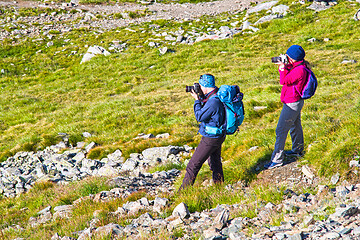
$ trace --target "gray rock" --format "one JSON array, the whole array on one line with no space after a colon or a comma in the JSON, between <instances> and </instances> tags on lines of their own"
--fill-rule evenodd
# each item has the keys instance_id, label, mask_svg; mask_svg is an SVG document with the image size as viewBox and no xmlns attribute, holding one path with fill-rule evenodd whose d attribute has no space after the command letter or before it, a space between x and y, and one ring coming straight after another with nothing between
<instances>
[{"instance_id":1,"label":"gray rock","mask_svg":"<svg viewBox=\"0 0 360 240\"><path fill-rule=\"evenodd\" d=\"M51 238L50 240L61 240L61 237L57 234L59 233L55 233Z\"/></svg>"},{"instance_id":2,"label":"gray rock","mask_svg":"<svg viewBox=\"0 0 360 240\"><path fill-rule=\"evenodd\" d=\"M355 227L352 232L352 234L356 236L360 236L360 226L356 227Z\"/></svg>"},{"instance_id":3,"label":"gray rock","mask_svg":"<svg viewBox=\"0 0 360 240\"><path fill-rule=\"evenodd\" d=\"M335 213L330 215L330 218L334 218L343 217L352 216L358 212L358 208L353 206L345 206L347 207L343 207L337 208L335 209Z\"/></svg>"},{"instance_id":4,"label":"gray rock","mask_svg":"<svg viewBox=\"0 0 360 240\"><path fill-rule=\"evenodd\" d=\"M115 237L119 236L123 233L124 227L123 227L119 225L114 223L110 223L110 224L98 228L94 231L94 235L98 237L103 237L108 236Z\"/></svg>"},{"instance_id":5,"label":"gray rock","mask_svg":"<svg viewBox=\"0 0 360 240\"><path fill-rule=\"evenodd\" d=\"M81 163L83 168L89 169L93 170L98 167L102 165L101 164L99 161L85 158L86 159L83 159Z\"/></svg>"},{"instance_id":6,"label":"gray rock","mask_svg":"<svg viewBox=\"0 0 360 240\"><path fill-rule=\"evenodd\" d=\"M246 235L245 234L240 232L240 233L238 232L234 232L236 233L230 233L229 235L229 239L232 240L239 240L246 239Z\"/></svg>"},{"instance_id":7,"label":"gray rock","mask_svg":"<svg viewBox=\"0 0 360 240\"><path fill-rule=\"evenodd\" d=\"M178 37L177 35L176 42L178 42L179 43L183 41L184 40L184 36L180 35Z\"/></svg>"},{"instance_id":8,"label":"gray rock","mask_svg":"<svg viewBox=\"0 0 360 240\"><path fill-rule=\"evenodd\" d=\"M350 228L343 228L342 230L338 232L340 235L344 235L348 234L353 230Z\"/></svg>"},{"instance_id":9,"label":"gray rock","mask_svg":"<svg viewBox=\"0 0 360 240\"><path fill-rule=\"evenodd\" d=\"M50 212L51 208L51 206L50 206L46 207L46 208L42 210L37 213L38 215L42 215L46 213Z\"/></svg>"},{"instance_id":10,"label":"gray rock","mask_svg":"<svg viewBox=\"0 0 360 240\"><path fill-rule=\"evenodd\" d=\"M166 162L167 158L168 160L169 155L173 154L175 155L182 151L184 151L184 147L172 146L168 146L166 147L160 147L150 148L143 151L142 154L144 158L152 162L152 163L159 162Z\"/></svg>"},{"instance_id":11,"label":"gray rock","mask_svg":"<svg viewBox=\"0 0 360 240\"><path fill-rule=\"evenodd\" d=\"M255 27L251 26L251 23L247 21L244 21L243 23L242 30L246 30L249 29L255 32L257 32L259 29Z\"/></svg>"},{"instance_id":12,"label":"gray rock","mask_svg":"<svg viewBox=\"0 0 360 240\"><path fill-rule=\"evenodd\" d=\"M87 132L83 132L82 134L84 138L88 138L92 136L91 133Z\"/></svg>"},{"instance_id":13,"label":"gray rock","mask_svg":"<svg viewBox=\"0 0 360 240\"><path fill-rule=\"evenodd\" d=\"M166 35L168 36L165 36L165 40L168 41L176 41L177 39L177 38L170 35Z\"/></svg>"},{"instance_id":14,"label":"gray rock","mask_svg":"<svg viewBox=\"0 0 360 240\"><path fill-rule=\"evenodd\" d=\"M340 179L340 175L341 174L337 173L336 174L332 176L330 181L331 183L331 184L335 185L339 180Z\"/></svg>"},{"instance_id":15,"label":"gray rock","mask_svg":"<svg viewBox=\"0 0 360 240\"><path fill-rule=\"evenodd\" d=\"M341 237L339 233L335 232L329 232L325 234L324 233L323 239L330 239L328 240L333 239L339 239Z\"/></svg>"},{"instance_id":16,"label":"gray rock","mask_svg":"<svg viewBox=\"0 0 360 240\"><path fill-rule=\"evenodd\" d=\"M349 59L345 59L340 63L343 64L353 64L357 63L357 61L352 59L348 60Z\"/></svg>"},{"instance_id":17,"label":"gray rock","mask_svg":"<svg viewBox=\"0 0 360 240\"><path fill-rule=\"evenodd\" d=\"M160 45L157 43L153 42L149 42L148 45L150 47L157 47Z\"/></svg>"},{"instance_id":18,"label":"gray rock","mask_svg":"<svg viewBox=\"0 0 360 240\"><path fill-rule=\"evenodd\" d=\"M134 201L136 202L128 202L124 204L123 203L123 208L129 212L129 214L133 215L137 214L140 210L144 209L148 206L141 205L143 204L139 201Z\"/></svg>"},{"instance_id":19,"label":"gray rock","mask_svg":"<svg viewBox=\"0 0 360 240\"><path fill-rule=\"evenodd\" d=\"M276 233L275 235L275 239L278 240L282 240L287 238L287 237L285 233L283 233L279 232L281 233Z\"/></svg>"},{"instance_id":20,"label":"gray rock","mask_svg":"<svg viewBox=\"0 0 360 240\"><path fill-rule=\"evenodd\" d=\"M170 134L168 133L165 133L161 134L156 135L155 139L156 138L169 138L170 136Z\"/></svg>"},{"instance_id":21,"label":"gray rock","mask_svg":"<svg viewBox=\"0 0 360 240\"><path fill-rule=\"evenodd\" d=\"M283 16L276 14L272 14L270 15L269 15L262 17L257 21L253 24L256 25L269 21L270 21L274 19L280 18Z\"/></svg>"},{"instance_id":22,"label":"gray rock","mask_svg":"<svg viewBox=\"0 0 360 240\"><path fill-rule=\"evenodd\" d=\"M307 178L312 179L315 177L315 176L311 169L306 165L305 165L303 166L302 167L302 172Z\"/></svg>"},{"instance_id":23,"label":"gray rock","mask_svg":"<svg viewBox=\"0 0 360 240\"><path fill-rule=\"evenodd\" d=\"M58 206L54 207L54 211L56 212L61 211L72 211L73 207L73 205L60 205L62 206Z\"/></svg>"},{"instance_id":24,"label":"gray rock","mask_svg":"<svg viewBox=\"0 0 360 240\"><path fill-rule=\"evenodd\" d=\"M230 214L229 210L226 209L222 211L222 212L218 214L214 220L214 222L213 226L217 229L221 230L222 228L226 226L229 219Z\"/></svg>"},{"instance_id":25,"label":"gray rock","mask_svg":"<svg viewBox=\"0 0 360 240\"><path fill-rule=\"evenodd\" d=\"M91 149L95 148L97 144L94 142L92 142L86 146L85 149L86 153L88 153Z\"/></svg>"},{"instance_id":26,"label":"gray rock","mask_svg":"<svg viewBox=\"0 0 360 240\"><path fill-rule=\"evenodd\" d=\"M74 160L78 163L79 163L85 158L85 154L83 152L79 152L73 157L73 161Z\"/></svg>"},{"instance_id":27,"label":"gray rock","mask_svg":"<svg viewBox=\"0 0 360 240\"><path fill-rule=\"evenodd\" d=\"M116 162L123 162L122 153L118 148L117 150L112 153L113 154L108 154L107 157L109 160Z\"/></svg>"},{"instance_id":28,"label":"gray rock","mask_svg":"<svg viewBox=\"0 0 360 240\"><path fill-rule=\"evenodd\" d=\"M121 170L122 171L132 171L137 167L139 163L138 161L131 158L130 158L128 159L127 159L125 163L122 165Z\"/></svg>"},{"instance_id":29,"label":"gray rock","mask_svg":"<svg viewBox=\"0 0 360 240\"><path fill-rule=\"evenodd\" d=\"M162 198L156 197L154 201L154 205L153 207L154 211L159 212L161 212L163 208L165 208L167 205L169 200L166 198Z\"/></svg>"},{"instance_id":30,"label":"gray rock","mask_svg":"<svg viewBox=\"0 0 360 240\"><path fill-rule=\"evenodd\" d=\"M351 160L349 164L349 167L360 167L360 161L356 160Z\"/></svg>"},{"instance_id":31,"label":"gray rock","mask_svg":"<svg viewBox=\"0 0 360 240\"><path fill-rule=\"evenodd\" d=\"M252 7L247 10L247 14L249 14L261 11L263 10L267 10L272 8L272 7L278 3L278 1L269 1L271 2L267 2L261 3L259 4L254 7Z\"/></svg>"},{"instance_id":32,"label":"gray rock","mask_svg":"<svg viewBox=\"0 0 360 240\"><path fill-rule=\"evenodd\" d=\"M342 197L343 198L350 193L349 189L348 189L344 186L337 186L336 189L336 194L338 197Z\"/></svg>"},{"instance_id":33,"label":"gray rock","mask_svg":"<svg viewBox=\"0 0 360 240\"><path fill-rule=\"evenodd\" d=\"M297 233L292 235L287 235L287 239L290 240L302 240L303 238L302 239L302 234L301 233Z\"/></svg>"},{"instance_id":34,"label":"gray rock","mask_svg":"<svg viewBox=\"0 0 360 240\"><path fill-rule=\"evenodd\" d=\"M163 55L167 53L168 52L168 48L166 47L161 48L159 49L160 55Z\"/></svg>"},{"instance_id":35,"label":"gray rock","mask_svg":"<svg viewBox=\"0 0 360 240\"><path fill-rule=\"evenodd\" d=\"M329 5L327 6L319 4L314 2L313 4L312 4L308 7L306 8L316 11L323 11L328 9L332 6Z\"/></svg>"},{"instance_id":36,"label":"gray rock","mask_svg":"<svg viewBox=\"0 0 360 240\"><path fill-rule=\"evenodd\" d=\"M148 134L141 133L139 134L138 135L135 139L150 139L155 137L152 133ZM158 46L157 44L156 46ZM160 52L160 49L159 50Z\"/></svg>"},{"instance_id":37,"label":"gray rock","mask_svg":"<svg viewBox=\"0 0 360 240\"><path fill-rule=\"evenodd\" d=\"M309 215L311 216L305 216L303 221L303 225L306 226L308 226L314 223L315 223L315 221L313 217L314 216Z\"/></svg>"},{"instance_id":38,"label":"gray rock","mask_svg":"<svg viewBox=\"0 0 360 240\"><path fill-rule=\"evenodd\" d=\"M152 216L148 213L146 213L142 215L138 218L133 220L132 223L135 224L141 225L143 227L151 227L153 224L154 220Z\"/></svg>"},{"instance_id":39,"label":"gray rock","mask_svg":"<svg viewBox=\"0 0 360 240\"><path fill-rule=\"evenodd\" d=\"M99 169L96 173L96 175L101 176L115 176L119 174L119 170L107 164L105 165Z\"/></svg>"},{"instance_id":40,"label":"gray rock","mask_svg":"<svg viewBox=\"0 0 360 240\"><path fill-rule=\"evenodd\" d=\"M177 206L175 208L172 213L173 216L179 216L183 219L188 218L190 217L190 213L186 204L182 202L183 203L181 203Z\"/></svg>"},{"instance_id":41,"label":"gray rock","mask_svg":"<svg viewBox=\"0 0 360 240\"><path fill-rule=\"evenodd\" d=\"M289 6L283 5L280 5L272 7L271 11L275 14L276 13L283 15L285 15L288 10L289 10Z\"/></svg>"},{"instance_id":42,"label":"gray rock","mask_svg":"<svg viewBox=\"0 0 360 240\"><path fill-rule=\"evenodd\" d=\"M360 19L360 9L355 13L354 18L355 21L359 21Z\"/></svg>"}]
</instances>

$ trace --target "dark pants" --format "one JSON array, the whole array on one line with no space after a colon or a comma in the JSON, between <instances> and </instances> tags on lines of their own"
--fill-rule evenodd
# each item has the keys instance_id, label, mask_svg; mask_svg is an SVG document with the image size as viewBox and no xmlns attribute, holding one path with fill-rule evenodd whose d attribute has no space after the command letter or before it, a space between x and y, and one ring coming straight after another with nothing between
<instances>
[{"instance_id":1,"label":"dark pants","mask_svg":"<svg viewBox=\"0 0 360 240\"><path fill-rule=\"evenodd\" d=\"M226 136L218 138L214 138L202 137L200 142L188 164L186 168L186 173L181 186L180 189L183 189L188 186L194 184L196 177L202 166L207 159L210 169L213 173L212 175L214 183L220 183L224 181L223 170L221 160L221 146L224 141Z\"/></svg>"}]
</instances>

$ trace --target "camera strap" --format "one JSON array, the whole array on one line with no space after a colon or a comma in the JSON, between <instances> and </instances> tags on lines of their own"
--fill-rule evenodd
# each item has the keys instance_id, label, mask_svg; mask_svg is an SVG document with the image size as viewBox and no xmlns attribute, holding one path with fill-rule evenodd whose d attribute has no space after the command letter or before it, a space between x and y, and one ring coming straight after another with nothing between
<instances>
[{"instance_id":1,"label":"camera strap","mask_svg":"<svg viewBox=\"0 0 360 240\"><path fill-rule=\"evenodd\" d=\"M209 93L208 93L206 98L200 101L203 103L206 103L210 98L218 92L218 88L216 86L216 88Z\"/></svg>"},{"instance_id":2,"label":"camera strap","mask_svg":"<svg viewBox=\"0 0 360 240\"><path fill-rule=\"evenodd\" d=\"M292 67L288 70L289 72L295 68L302 65L306 65L305 64L304 60L302 60L302 62L298 64L297 65ZM307 66L305 66L305 67L306 67Z\"/></svg>"}]
</instances>

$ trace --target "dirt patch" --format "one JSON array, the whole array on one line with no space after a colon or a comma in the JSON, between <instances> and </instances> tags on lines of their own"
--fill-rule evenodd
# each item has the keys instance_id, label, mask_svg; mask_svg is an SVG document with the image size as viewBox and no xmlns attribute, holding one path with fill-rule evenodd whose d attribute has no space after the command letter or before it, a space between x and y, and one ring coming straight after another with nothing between
<instances>
[{"instance_id":1,"label":"dirt patch","mask_svg":"<svg viewBox=\"0 0 360 240\"><path fill-rule=\"evenodd\" d=\"M314 186L316 186L319 182L318 178L310 179L305 176L302 172L302 167L299 162L299 159L295 158L291 158L282 166L277 168L271 169L265 169L261 171L258 175L256 180L251 183L251 187L259 185L266 186L284 186L290 189L299 189Z\"/></svg>"},{"instance_id":2,"label":"dirt patch","mask_svg":"<svg viewBox=\"0 0 360 240\"><path fill-rule=\"evenodd\" d=\"M148 5L129 3L124 3L112 5L89 5L67 6L57 3L47 3L31 1L0 1L0 6L7 6L31 8L36 7L61 8L61 7L81 9L93 12L112 13L117 13L129 11L146 10L153 12L160 18L168 19L175 18L195 18L204 15L216 15L225 12L231 12L242 11L250 7L250 4L255 2L259 3L265 0L243 0L239 1L229 0L221 0L223 1L208 2L193 4L188 3L184 4L169 4L155 3Z\"/></svg>"}]
</instances>

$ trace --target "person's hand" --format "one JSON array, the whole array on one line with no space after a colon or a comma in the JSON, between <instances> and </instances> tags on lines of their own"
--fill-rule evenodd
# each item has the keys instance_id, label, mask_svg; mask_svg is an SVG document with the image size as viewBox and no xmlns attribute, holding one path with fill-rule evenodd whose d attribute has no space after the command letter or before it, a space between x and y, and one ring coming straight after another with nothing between
<instances>
[{"instance_id":1,"label":"person's hand","mask_svg":"<svg viewBox=\"0 0 360 240\"><path fill-rule=\"evenodd\" d=\"M190 93L195 100L199 100L199 98L198 96L194 91L193 89Z\"/></svg>"},{"instance_id":2,"label":"person's hand","mask_svg":"<svg viewBox=\"0 0 360 240\"><path fill-rule=\"evenodd\" d=\"M280 71L284 71L285 67L285 65L282 61L280 64L279 62L279 69Z\"/></svg>"}]
</instances>

